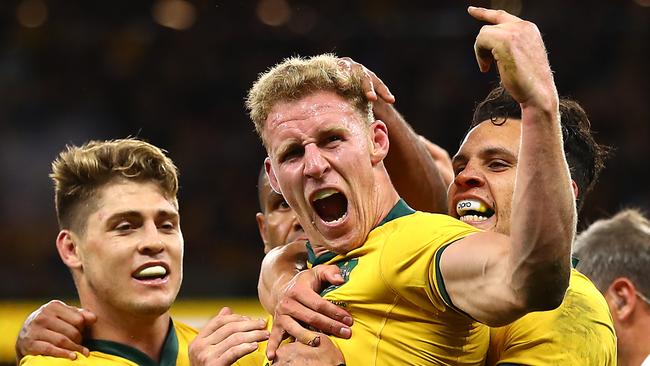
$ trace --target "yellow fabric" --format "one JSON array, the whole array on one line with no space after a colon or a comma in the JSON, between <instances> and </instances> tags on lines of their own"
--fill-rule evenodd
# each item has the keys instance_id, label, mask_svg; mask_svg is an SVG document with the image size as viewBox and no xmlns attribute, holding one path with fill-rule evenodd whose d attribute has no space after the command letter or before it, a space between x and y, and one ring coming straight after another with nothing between
<instances>
[{"instance_id":1,"label":"yellow fabric","mask_svg":"<svg viewBox=\"0 0 650 366\"><path fill-rule=\"evenodd\" d=\"M506 326L490 330L490 346L487 365L507 364L540 365L562 365L599 366L616 365L616 338L611 315L606 301L602 295L584 275L573 269L571 273L570 283L564 300L560 307L552 311L531 313Z\"/></svg>"},{"instance_id":2,"label":"yellow fabric","mask_svg":"<svg viewBox=\"0 0 650 366\"><path fill-rule=\"evenodd\" d=\"M39 365L50 366L79 365L92 366L116 366L120 365L138 366L135 362L119 356L96 351L91 351L88 357L78 352L76 360L72 360L47 356L26 356L21 359L20 366L26 366ZM194 328L179 322L174 322L174 327L178 341L178 351L175 366L189 366L188 345L196 336L198 332Z\"/></svg>"},{"instance_id":3,"label":"yellow fabric","mask_svg":"<svg viewBox=\"0 0 650 366\"><path fill-rule=\"evenodd\" d=\"M449 216L417 212L387 222L371 231L365 243L360 247L342 256L337 256L326 263L341 266L346 283L326 289L324 297L350 312L354 320L351 339L331 338L344 354L347 366L392 365L483 365L488 343L489 329L448 306L443 299L437 283L435 254L443 246L478 230Z\"/></svg>"}]
</instances>

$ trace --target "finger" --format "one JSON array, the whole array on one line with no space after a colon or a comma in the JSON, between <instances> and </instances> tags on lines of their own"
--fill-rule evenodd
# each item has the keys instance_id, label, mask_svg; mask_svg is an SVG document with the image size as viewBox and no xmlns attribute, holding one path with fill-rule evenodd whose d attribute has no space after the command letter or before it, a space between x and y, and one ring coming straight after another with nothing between
<instances>
[{"instance_id":1,"label":"finger","mask_svg":"<svg viewBox=\"0 0 650 366\"><path fill-rule=\"evenodd\" d=\"M520 21L521 19L503 10L488 9L480 7L476 7L470 6L468 9L468 13L473 17L478 20L484 21L493 24L499 24L507 22L511 22Z\"/></svg>"},{"instance_id":2,"label":"finger","mask_svg":"<svg viewBox=\"0 0 650 366\"><path fill-rule=\"evenodd\" d=\"M475 55L481 71L485 72L489 71L492 61L499 61L495 55L500 49L502 54L505 46L504 41L508 36L508 32L505 30L496 26L483 26L477 35L474 47ZM500 60L503 62L509 60Z\"/></svg>"},{"instance_id":3,"label":"finger","mask_svg":"<svg viewBox=\"0 0 650 366\"><path fill-rule=\"evenodd\" d=\"M199 333L199 335L204 337L215 332L216 330L225 325L230 323L242 321L251 320L249 317L236 314L232 314L231 310L228 307L221 309L218 315L209 320L204 326Z\"/></svg>"},{"instance_id":4,"label":"finger","mask_svg":"<svg viewBox=\"0 0 650 366\"><path fill-rule=\"evenodd\" d=\"M229 337L234 334L256 331L264 331L268 333L265 328L266 328L266 322L260 319L255 320L250 320L233 322L225 325L217 330L213 333L205 337L204 338L207 343L212 344L217 344L222 342Z\"/></svg>"},{"instance_id":5,"label":"finger","mask_svg":"<svg viewBox=\"0 0 650 366\"><path fill-rule=\"evenodd\" d=\"M275 357L275 353L284 338L286 338L286 333L283 327L279 326L275 321L280 319L274 317L274 323L271 330L267 344L266 349L266 355L269 360L273 360Z\"/></svg>"},{"instance_id":6,"label":"finger","mask_svg":"<svg viewBox=\"0 0 650 366\"><path fill-rule=\"evenodd\" d=\"M81 314L84 319L85 326L89 326L97 322L97 316L92 312L88 310L84 309L79 309L80 314Z\"/></svg>"},{"instance_id":7,"label":"finger","mask_svg":"<svg viewBox=\"0 0 650 366\"><path fill-rule=\"evenodd\" d=\"M477 63L480 71L484 73L488 72L494 59L490 50L481 47L477 39L474 45L474 51Z\"/></svg>"},{"instance_id":8,"label":"finger","mask_svg":"<svg viewBox=\"0 0 650 366\"><path fill-rule=\"evenodd\" d=\"M395 97L390 91L386 84L371 70L367 70L371 77L373 82L375 92L381 99L390 104L393 104L395 101Z\"/></svg>"},{"instance_id":9,"label":"finger","mask_svg":"<svg viewBox=\"0 0 650 366\"><path fill-rule=\"evenodd\" d=\"M328 318L335 323L335 327L339 328L353 325L353 320L349 313L340 307L324 299L318 294L313 291L302 291L296 288L292 288L287 293L287 297L279 301L276 311L276 315L288 315L296 319L306 323L319 329L318 324L311 324L316 320L323 321ZM323 331L328 331L331 325L327 325Z\"/></svg>"},{"instance_id":10,"label":"finger","mask_svg":"<svg viewBox=\"0 0 650 366\"><path fill-rule=\"evenodd\" d=\"M373 102L378 100L377 95L374 84L373 79L369 72L363 66L361 71L362 79L361 78L362 85L362 89L365 93L367 100Z\"/></svg>"},{"instance_id":11,"label":"finger","mask_svg":"<svg viewBox=\"0 0 650 366\"><path fill-rule=\"evenodd\" d=\"M225 351L217 360L217 365L230 365L237 361L240 358L258 349L259 345L255 341L250 343L245 343L234 346Z\"/></svg>"},{"instance_id":12,"label":"finger","mask_svg":"<svg viewBox=\"0 0 650 366\"><path fill-rule=\"evenodd\" d=\"M223 307L219 312L217 315L218 316L228 315L233 314L231 309L228 307Z\"/></svg>"},{"instance_id":13,"label":"finger","mask_svg":"<svg viewBox=\"0 0 650 366\"><path fill-rule=\"evenodd\" d=\"M339 267L335 265L319 265L312 268L313 273L319 282L326 282L337 285L345 283L345 281L342 275Z\"/></svg>"},{"instance_id":14,"label":"finger","mask_svg":"<svg viewBox=\"0 0 650 366\"><path fill-rule=\"evenodd\" d=\"M26 354L41 355L69 358L72 359L76 359L76 352L87 354L88 350L81 345L74 342L68 338L60 334L46 329L37 340L32 345L26 349Z\"/></svg>"},{"instance_id":15,"label":"finger","mask_svg":"<svg viewBox=\"0 0 650 366\"><path fill-rule=\"evenodd\" d=\"M87 325L85 319L84 313L82 313L82 309L67 305L61 301L53 300L42 307L40 312L32 321L37 325L41 325L46 326L50 324L57 324L60 326L61 322L68 324L78 330L78 332L83 332ZM65 335L69 336L71 335L67 334Z\"/></svg>"},{"instance_id":16,"label":"finger","mask_svg":"<svg viewBox=\"0 0 650 366\"><path fill-rule=\"evenodd\" d=\"M277 322L274 322L274 328L276 325L283 329L286 334L295 338L299 342L311 345L318 340L323 333L315 332L305 328L305 327L294 319L288 316L282 316L277 318ZM271 336L273 336L273 332L272 330Z\"/></svg>"},{"instance_id":17,"label":"finger","mask_svg":"<svg viewBox=\"0 0 650 366\"><path fill-rule=\"evenodd\" d=\"M343 338L350 338L351 332L349 327L352 323L352 317L346 312L339 307L322 298L314 293L304 295L306 296L298 302L287 299L281 301L276 314L286 315L296 320L329 334L333 334ZM305 299L308 297L312 298L309 300Z\"/></svg>"}]
</instances>

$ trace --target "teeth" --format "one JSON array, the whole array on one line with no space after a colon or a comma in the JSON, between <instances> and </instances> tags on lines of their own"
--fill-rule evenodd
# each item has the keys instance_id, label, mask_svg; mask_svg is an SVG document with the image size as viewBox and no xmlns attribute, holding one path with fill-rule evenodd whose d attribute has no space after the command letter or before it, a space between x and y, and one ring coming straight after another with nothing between
<instances>
[{"instance_id":1,"label":"teeth","mask_svg":"<svg viewBox=\"0 0 650 366\"><path fill-rule=\"evenodd\" d=\"M326 198L334 194L338 193L339 192L335 189L331 188L327 189L325 189L318 192L316 194L313 199L313 201L314 201Z\"/></svg>"},{"instance_id":2,"label":"teeth","mask_svg":"<svg viewBox=\"0 0 650 366\"><path fill-rule=\"evenodd\" d=\"M484 221L488 219L487 217L475 215L467 215L459 217L461 218L459 219L464 222L471 222Z\"/></svg>"},{"instance_id":3,"label":"teeth","mask_svg":"<svg viewBox=\"0 0 650 366\"><path fill-rule=\"evenodd\" d=\"M476 200L462 200L457 203L456 208L458 215L462 216L466 212L471 210L479 212L484 213L488 211L488 207L480 201Z\"/></svg>"},{"instance_id":4,"label":"teeth","mask_svg":"<svg viewBox=\"0 0 650 366\"><path fill-rule=\"evenodd\" d=\"M158 277L163 276L167 274L167 270L162 266L158 265L157 266L147 267L143 269L135 274L135 277L139 278L148 277Z\"/></svg>"}]
</instances>

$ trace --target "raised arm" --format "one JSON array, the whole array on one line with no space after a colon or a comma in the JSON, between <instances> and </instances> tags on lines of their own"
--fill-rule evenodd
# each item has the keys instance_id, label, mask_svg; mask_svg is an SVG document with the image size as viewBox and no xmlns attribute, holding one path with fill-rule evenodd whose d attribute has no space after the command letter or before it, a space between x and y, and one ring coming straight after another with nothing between
<instances>
[{"instance_id":1,"label":"raised arm","mask_svg":"<svg viewBox=\"0 0 650 366\"><path fill-rule=\"evenodd\" d=\"M435 161L420 138L406 121L392 105L379 100L374 105L375 118L383 121L387 126L389 132L390 150L384 161L385 165L393 183L401 197L418 210L437 213L447 213L447 186L442 178Z\"/></svg>"},{"instance_id":2,"label":"raised arm","mask_svg":"<svg viewBox=\"0 0 650 366\"><path fill-rule=\"evenodd\" d=\"M520 19L506 12L470 7L468 12L475 18L492 24L483 27L476 40L475 51L481 71L486 72L493 60L497 65L503 86L520 105L522 110L521 138L510 225L510 236L493 233L474 234L449 246L442 255L440 265L446 288L453 304L474 318L489 325L504 325L531 311L553 309L561 303L569 281L570 251L576 224L575 206L568 167L564 157L556 88L540 33L534 24Z\"/></svg>"},{"instance_id":3,"label":"raised arm","mask_svg":"<svg viewBox=\"0 0 650 366\"><path fill-rule=\"evenodd\" d=\"M375 73L348 57L342 59L342 68L362 68L366 80L365 85L368 99L373 102L373 111L375 118L384 122L389 129L390 149L384 163L395 187L400 195L415 209L428 212L447 213L446 200L447 186L441 176L434 159L423 142L404 118L392 105L395 99L385 84ZM374 94L369 92L374 89L378 90Z\"/></svg>"}]
</instances>

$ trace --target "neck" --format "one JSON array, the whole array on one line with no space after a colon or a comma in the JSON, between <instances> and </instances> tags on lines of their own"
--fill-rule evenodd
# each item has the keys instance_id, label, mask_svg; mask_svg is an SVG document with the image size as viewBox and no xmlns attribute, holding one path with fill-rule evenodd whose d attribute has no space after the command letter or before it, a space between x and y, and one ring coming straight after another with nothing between
<instances>
[{"instance_id":1,"label":"neck","mask_svg":"<svg viewBox=\"0 0 650 366\"><path fill-rule=\"evenodd\" d=\"M634 318L627 328L623 329L616 329L622 334L617 334L618 338L618 366L639 366L650 354L650 333L647 332L650 327L650 315L643 309L636 308Z\"/></svg>"},{"instance_id":2,"label":"neck","mask_svg":"<svg viewBox=\"0 0 650 366\"><path fill-rule=\"evenodd\" d=\"M400 198L398 195L387 174L378 174L373 188L372 199L372 204L369 208L370 220L366 221L366 225L371 224L367 228L366 237L372 229L378 226L381 221L388 215ZM329 250L326 246L310 241L315 256L317 257L329 251Z\"/></svg>"},{"instance_id":3,"label":"neck","mask_svg":"<svg viewBox=\"0 0 650 366\"><path fill-rule=\"evenodd\" d=\"M98 340L107 340L127 345L136 349L142 352L157 362L159 362L164 342L169 329L169 321L170 317L168 312L158 315L143 315L130 313L116 309L106 304L100 304L90 301L84 301L82 299L81 303L84 308L94 312L97 316L97 321L90 329L90 338Z\"/></svg>"}]
</instances>

